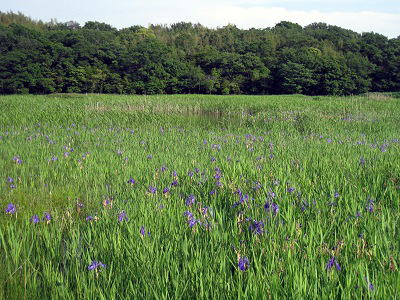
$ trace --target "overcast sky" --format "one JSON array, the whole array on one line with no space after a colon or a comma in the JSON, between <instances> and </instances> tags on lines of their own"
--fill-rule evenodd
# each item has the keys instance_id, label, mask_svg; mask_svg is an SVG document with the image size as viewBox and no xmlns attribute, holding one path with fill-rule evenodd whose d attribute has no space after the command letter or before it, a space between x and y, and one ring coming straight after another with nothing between
<instances>
[{"instance_id":1,"label":"overcast sky","mask_svg":"<svg viewBox=\"0 0 400 300\"><path fill-rule=\"evenodd\" d=\"M133 25L168 24L184 21L202 24L209 27L221 27L229 23L234 24L241 28L260 28L271 27L282 20L296 22L303 26L315 22L324 22L332 25L336 25L359 32L368 32L372 31L383 34L391 38L400 36L400 0L251 0L247 1L241 0L0 0L0 11L19 11L33 18L48 21L55 18L60 22L73 20L79 22L82 26L87 20L104 22L118 28L128 27Z\"/></svg>"}]
</instances>

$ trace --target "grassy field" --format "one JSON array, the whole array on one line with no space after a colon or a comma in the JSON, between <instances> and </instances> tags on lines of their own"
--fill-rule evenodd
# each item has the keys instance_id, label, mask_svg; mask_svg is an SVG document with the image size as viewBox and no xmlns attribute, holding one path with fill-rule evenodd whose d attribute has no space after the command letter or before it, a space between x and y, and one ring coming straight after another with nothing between
<instances>
[{"instance_id":1,"label":"grassy field","mask_svg":"<svg viewBox=\"0 0 400 300\"><path fill-rule=\"evenodd\" d=\"M350 97L262 96L211 96L189 95L154 96L66 95L32 96L0 96L0 299L53 299L200 298L302 299L365 298L387 299L400 297L400 228L400 99L394 95L372 94Z\"/></svg>"}]
</instances>

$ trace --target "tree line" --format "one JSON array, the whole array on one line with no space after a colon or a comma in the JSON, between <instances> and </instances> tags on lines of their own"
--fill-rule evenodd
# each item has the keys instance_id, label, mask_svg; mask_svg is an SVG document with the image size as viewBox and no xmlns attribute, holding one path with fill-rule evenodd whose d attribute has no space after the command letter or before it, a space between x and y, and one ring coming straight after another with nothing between
<instances>
[{"instance_id":1,"label":"tree line","mask_svg":"<svg viewBox=\"0 0 400 300\"><path fill-rule=\"evenodd\" d=\"M36 21L20 13L0 12L0 94L29 93L37 94L56 93L116 93L139 94L192 93L217 94L287 94L300 93L310 95L343 95L356 94L372 91L400 91L400 36L392 39L377 33L360 33L323 23L314 23L304 27L290 22L281 22L271 28L242 30L233 25L212 29L196 24L182 22L170 25L134 26L118 30L110 25L99 22L86 22L83 26L73 21L62 23L53 20L49 22Z\"/></svg>"}]
</instances>

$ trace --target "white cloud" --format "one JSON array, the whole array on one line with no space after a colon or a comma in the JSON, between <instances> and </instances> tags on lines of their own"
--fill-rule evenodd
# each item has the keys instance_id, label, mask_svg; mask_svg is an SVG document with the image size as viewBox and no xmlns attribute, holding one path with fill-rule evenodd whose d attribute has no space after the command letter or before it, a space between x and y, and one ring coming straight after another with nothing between
<instances>
[{"instance_id":1,"label":"white cloud","mask_svg":"<svg viewBox=\"0 0 400 300\"><path fill-rule=\"evenodd\" d=\"M238 0L102 0L0 0L0 10L6 11L11 9L15 11L21 11L34 18L40 18L47 22L52 18L56 18L60 21L76 20L82 24L89 20L104 22L119 28L135 25L162 24L169 24L184 21L202 24L209 27L220 27L231 23L236 25L240 28L260 28L271 27L282 21L289 21L298 23L303 26L315 22L321 22L346 28L359 32L368 32L372 31L383 34L389 37L396 37L400 35L400 5L397 4L399 0L385 0L380 3L374 0Z\"/></svg>"},{"instance_id":2,"label":"white cloud","mask_svg":"<svg viewBox=\"0 0 400 300\"><path fill-rule=\"evenodd\" d=\"M360 12L322 12L315 10L309 11L289 10L285 8L277 7L268 8L260 7L243 8L234 6L221 7L217 10L210 10L203 14L202 19L214 26L220 26L229 22L235 24L239 27L247 28L252 27L268 27L273 26L277 23L284 20L298 23L303 26L315 22L323 22L332 25L336 25L359 32L373 31L386 34L392 37L394 37L400 34L400 15L386 13L362 11Z\"/></svg>"},{"instance_id":3,"label":"white cloud","mask_svg":"<svg viewBox=\"0 0 400 300\"><path fill-rule=\"evenodd\" d=\"M331 25L335 25L359 32L368 32L372 31L386 35L392 38L400 35L400 14L368 11L352 12L341 11L327 12L323 12L319 10L292 10L281 7L273 7L257 6L243 7L236 4L206 0L193 2L189 5L190 1L186 2L180 0L176 1L168 1L163 3L157 0L141 5L135 5L133 10L128 9L122 14L130 15L129 21L124 18L118 18L119 23L113 23L118 27L136 24L146 25L151 24L169 24L184 21L195 23L197 22L209 27L219 27L227 25L229 23L237 25L240 28L249 28L253 27L258 28L272 27L281 21L289 21L298 23L303 26L316 22L323 22ZM251 0L260 2L263 0ZM134 16L131 15L134 10Z\"/></svg>"}]
</instances>

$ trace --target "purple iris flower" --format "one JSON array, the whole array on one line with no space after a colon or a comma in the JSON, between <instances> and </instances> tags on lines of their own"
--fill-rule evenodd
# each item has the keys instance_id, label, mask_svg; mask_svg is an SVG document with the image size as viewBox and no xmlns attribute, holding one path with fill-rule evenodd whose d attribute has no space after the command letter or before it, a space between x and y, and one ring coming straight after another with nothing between
<instances>
[{"instance_id":1,"label":"purple iris flower","mask_svg":"<svg viewBox=\"0 0 400 300\"><path fill-rule=\"evenodd\" d=\"M22 164L22 160L17 156L14 156L13 158L14 162L15 160L17 164Z\"/></svg>"},{"instance_id":2,"label":"purple iris flower","mask_svg":"<svg viewBox=\"0 0 400 300\"><path fill-rule=\"evenodd\" d=\"M240 197L239 201L235 203L234 202L233 208L234 208L241 204L248 204L249 195L247 194L243 195L241 191L240 192L239 188L237 192Z\"/></svg>"},{"instance_id":3,"label":"purple iris flower","mask_svg":"<svg viewBox=\"0 0 400 300\"><path fill-rule=\"evenodd\" d=\"M14 204L10 203L9 203L5 211L5 213L10 214L15 214L16 212L16 208Z\"/></svg>"},{"instance_id":4,"label":"purple iris flower","mask_svg":"<svg viewBox=\"0 0 400 300\"><path fill-rule=\"evenodd\" d=\"M268 197L272 199L276 197L276 195L270 188L270 191L268 193Z\"/></svg>"},{"instance_id":5,"label":"purple iris flower","mask_svg":"<svg viewBox=\"0 0 400 300\"><path fill-rule=\"evenodd\" d=\"M92 221L94 218L93 217L89 215L89 216L86 217L86 221Z\"/></svg>"},{"instance_id":6,"label":"purple iris flower","mask_svg":"<svg viewBox=\"0 0 400 300\"><path fill-rule=\"evenodd\" d=\"M195 223L199 223L199 220L196 220L191 212L187 210L183 215L187 217L188 218L187 222L190 228L192 228L197 224Z\"/></svg>"},{"instance_id":7,"label":"purple iris flower","mask_svg":"<svg viewBox=\"0 0 400 300\"><path fill-rule=\"evenodd\" d=\"M33 215L35 216L32 216L30 220L31 220L32 223L36 224L40 222L40 217L39 219L38 215Z\"/></svg>"},{"instance_id":8,"label":"purple iris flower","mask_svg":"<svg viewBox=\"0 0 400 300\"><path fill-rule=\"evenodd\" d=\"M15 189L17 187L13 184L11 184L10 187L11 189Z\"/></svg>"},{"instance_id":9,"label":"purple iris flower","mask_svg":"<svg viewBox=\"0 0 400 300\"><path fill-rule=\"evenodd\" d=\"M185 203L186 205L190 207L191 206L194 204L195 200L195 196L193 195L189 195L186 200Z\"/></svg>"},{"instance_id":10,"label":"purple iris flower","mask_svg":"<svg viewBox=\"0 0 400 300\"><path fill-rule=\"evenodd\" d=\"M14 181L12 177L8 177L8 179L7 179L9 183L13 183Z\"/></svg>"},{"instance_id":11,"label":"purple iris flower","mask_svg":"<svg viewBox=\"0 0 400 300\"><path fill-rule=\"evenodd\" d=\"M368 206L367 204L366 210L371 213L374 211L374 203L373 199L369 199Z\"/></svg>"},{"instance_id":12,"label":"purple iris flower","mask_svg":"<svg viewBox=\"0 0 400 300\"><path fill-rule=\"evenodd\" d=\"M47 221L47 222L51 221L52 218L50 214L46 212L45 211L44 216L42 219L43 221Z\"/></svg>"},{"instance_id":13,"label":"purple iris flower","mask_svg":"<svg viewBox=\"0 0 400 300\"><path fill-rule=\"evenodd\" d=\"M141 226L140 233L141 237L144 237L146 235L146 231L144 226ZM147 232L147 235L150 236L150 232Z\"/></svg>"},{"instance_id":14,"label":"purple iris flower","mask_svg":"<svg viewBox=\"0 0 400 300\"><path fill-rule=\"evenodd\" d=\"M176 180L174 180L171 184L171 186L177 186L178 185L178 181Z\"/></svg>"},{"instance_id":15,"label":"purple iris flower","mask_svg":"<svg viewBox=\"0 0 400 300\"><path fill-rule=\"evenodd\" d=\"M131 178L126 182L132 185L134 185L135 184L135 180L132 178Z\"/></svg>"},{"instance_id":16,"label":"purple iris flower","mask_svg":"<svg viewBox=\"0 0 400 300\"><path fill-rule=\"evenodd\" d=\"M183 215L188 217L189 218L193 218L193 214L189 211L187 211L189 210L185 211Z\"/></svg>"},{"instance_id":17,"label":"purple iris flower","mask_svg":"<svg viewBox=\"0 0 400 300\"><path fill-rule=\"evenodd\" d=\"M148 190L151 194L155 194L157 190L155 187L151 186L150 187L149 185Z\"/></svg>"},{"instance_id":18,"label":"purple iris flower","mask_svg":"<svg viewBox=\"0 0 400 300\"><path fill-rule=\"evenodd\" d=\"M92 262L88 267L88 269L89 271L98 269L99 268L106 268L106 265L99 261L92 261Z\"/></svg>"},{"instance_id":19,"label":"purple iris flower","mask_svg":"<svg viewBox=\"0 0 400 300\"><path fill-rule=\"evenodd\" d=\"M326 266L326 270L330 270L331 268L335 266L338 271L342 270L341 269L341 268L338 262L337 262L335 257L333 255L328 262Z\"/></svg>"},{"instance_id":20,"label":"purple iris flower","mask_svg":"<svg viewBox=\"0 0 400 300\"><path fill-rule=\"evenodd\" d=\"M369 284L369 288L372 292L374 289L374 287L372 283L370 282Z\"/></svg>"},{"instance_id":21,"label":"purple iris flower","mask_svg":"<svg viewBox=\"0 0 400 300\"><path fill-rule=\"evenodd\" d=\"M249 259L246 257L240 257L238 262L238 266L241 271L245 271L249 268L250 264Z\"/></svg>"},{"instance_id":22,"label":"purple iris flower","mask_svg":"<svg viewBox=\"0 0 400 300\"><path fill-rule=\"evenodd\" d=\"M256 182L254 187L253 188L254 190L258 190L262 188L262 184L258 182Z\"/></svg>"},{"instance_id":23,"label":"purple iris flower","mask_svg":"<svg viewBox=\"0 0 400 300\"><path fill-rule=\"evenodd\" d=\"M128 221L128 219L127 215L125 211L123 211L119 214L118 215L118 220L119 222Z\"/></svg>"},{"instance_id":24,"label":"purple iris flower","mask_svg":"<svg viewBox=\"0 0 400 300\"><path fill-rule=\"evenodd\" d=\"M337 192L335 192L334 197L337 198L339 197L339 193Z\"/></svg>"},{"instance_id":25,"label":"purple iris flower","mask_svg":"<svg viewBox=\"0 0 400 300\"><path fill-rule=\"evenodd\" d=\"M250 226L249 225L249 230L254 233L254 234L259 235L263 234L264 230L264 225L262 221L253 220Z\"/></svg>"},{"instance_id":26,"label":"purple iris flower","mask_svg":"<svg viewBox=\"0 0 400 300\"><path fill-rule=\"evenodd\" d=\"M293 193L295 189L294 187L290 187L286 190L290 193Z\"/></svg>"},{"instance_id":27,"label":"purple iris flower","mask_svg":"<svg viewBox=\"0 0 400 300\"><path fill-rule=\"evenodd\" d=\"M163 193L166 194L171 190L167 187L163 189Z\"/></svg>"},{"instance_id":28,"label":"purple iris flower","mask_svg":"<svg viewBox=\"0 0 400 300\"><path fill-rule=\"evenodd\" d=\"M197 220L193 218L189 218L191 219L188 219L188 224L190 228L193 228L196 224L197 222L198 224L198 220Z\"/></svg>"},{"instance_id":29,"label":"purple iris flower","mask_svg":"<svg viewBox=\"0 0 400 300\"><path fill-rule=\"evenodd\" d=\"M270 201L268 201L264 204L264 208L267 212L271 212L275 217L277 215L279 211L279 207L278 204L275 203Z\"/></svg>"}]
</instances>

